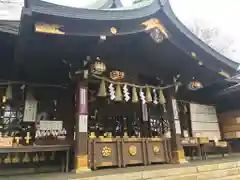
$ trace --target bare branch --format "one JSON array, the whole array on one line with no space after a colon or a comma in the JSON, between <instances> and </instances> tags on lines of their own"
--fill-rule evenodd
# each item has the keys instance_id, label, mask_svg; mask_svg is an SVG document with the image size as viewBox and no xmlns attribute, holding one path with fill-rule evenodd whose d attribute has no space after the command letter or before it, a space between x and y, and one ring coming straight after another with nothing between
<instances>
[{"instance_id":1,"label":"bare branch","mask_svg":"<svg viewBox=\"0 0 240 180\"><path fill-rule=\"evenodd\" d=\"M214 27L210 27L204 22L198 19L188 26L191 31L200 39L207 44L220 53L225 55L229 53L234 51L231 47L233 43L233 39L223 35L218 28Z\"/></svg>"}]
</instances>

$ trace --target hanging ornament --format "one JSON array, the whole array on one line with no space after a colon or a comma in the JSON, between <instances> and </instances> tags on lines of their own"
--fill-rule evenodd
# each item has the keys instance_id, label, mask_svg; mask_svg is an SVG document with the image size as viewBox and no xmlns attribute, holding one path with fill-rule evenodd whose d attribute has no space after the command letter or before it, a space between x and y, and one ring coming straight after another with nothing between
<instances>
[{"instance_id":1,"label":"hanging ornament","mask_svg":"<svg viewBox=\"0 0 240 180\"><path fill-rule=\"evenodd\" d=\"M116 96L115 99L115 101L122 101L122 97L123 99L122 94L122 93L120 84L117 84L115 96Z\"/></svg>"},{"instance_id":2,"label":"hanging ornament","mask_svg":"<svg viewBox=\"0 0 240 180\"><path fill-rule=\"evenodd\" d=\"M146 99L144 93L142 89L140 89L139 95L143 105L144 104L146 103Z\"/></svg>"},{"instance_id":3,"label":"hanging ornament","mask_svg":"<svg viewBox=\"0 0 240 180\"><path fill-rule=\"evenodd\" d=\"M152 98L151 91L149 87L147 87L146 90L146 102L148 103L152 102Z\"/></svg>"},{"instance_id":4,"label":"hanging ornament","mask_svg":"<svg viewBox=\"0 0 240 180\"><path fill-rule=\"evenodd\" d=\"M98 94L99 97L106 97L107 95L106 89L105 82L104 80L101 80L100 86Z\"/></svg>"},{"instance_id":5,"label":"hanging ornament","mask_svg":"<svg viewBox=\"0 0 240 180\"><path fill-rule=\"evenodd\" d=\"M158 104L158 100L157 96L156 89L153 89L153 103L157 105Z\"/></svg>"},{"instance_id":6,"label":"hanging ornament","mask_svg":"<svg viewBox=\"0 0 240 180\"><path fill-rule=\"evenodd\" d=\"M115 90L112 83L111 83L108 88L109 88L110 99L113 100L114 100L116 96L115 95Z\"/></svg>"},{"instance_id":7,"label":"hanging ornament","mask_svg":"<svg viewBox=\"0 0 240 180\"><path fill-rule=\"evenodd\" d=\"M138 97L136 87L132 87L132 101L133 103L137 103L138 101Z\"/></svg>"},{"instance_id":8,"label":"hanging ornament","mask_svg":"<svg viewBox=\"0 0 240 180\"><path fill-rule=\"evenodd\" d=\"M130 100L130 96L128 95L131 93L129 93L127 85L124 85L123 88L124 97L126 102L128 102Z\"/></svg>"},{"instance_id":9,"label":"hanging ornament","mask_svg":"<svg viewBox=\"0 0 240 180\"><path fill-rule=\"evenodd\" d=\"M159 93L159 102L162 106L163 105L166 103L166 99L165 98L162 90L160 88Z\"/></svg>"},{"instance_id":10,"label":"hanging ornament","mask_svg":"<svg viewBox=\"0 0 240 180\"><path fill-rule=\"evenodd\" d=\"M11 100L13 98L12 95L13 97L12 92L12 86L10 85L9 84L6 90L5 97L6 95L6 100Z\"/></svg>"}]
</instances>

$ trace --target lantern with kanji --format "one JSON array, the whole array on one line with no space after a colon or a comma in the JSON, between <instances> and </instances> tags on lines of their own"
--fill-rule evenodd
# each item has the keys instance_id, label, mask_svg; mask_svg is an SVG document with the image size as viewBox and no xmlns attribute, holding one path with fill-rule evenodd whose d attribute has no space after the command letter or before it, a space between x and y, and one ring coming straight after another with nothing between
<instances>
[{"instance_id":1,"label":"lantern with kanji","mask_svg":"<svg viewBox=\"0 0 240 180\"><path fill-rule=\"evenodd\" d=\"M202 83L198 81L193 81L189 83L188 88L191 90L197 90L203 87Z\"/></svg>"},{"instance_id":2,"label":"lantern with kanji","mask_svg":"<svg viewBox=\"0 0 240 180\"><path fill-rule=\"evenodd\" d=\"M124 72L118 71L111 71L110 74L110 78L113 80L120 80L124 78Z\"/></svg>"}]
</instances>

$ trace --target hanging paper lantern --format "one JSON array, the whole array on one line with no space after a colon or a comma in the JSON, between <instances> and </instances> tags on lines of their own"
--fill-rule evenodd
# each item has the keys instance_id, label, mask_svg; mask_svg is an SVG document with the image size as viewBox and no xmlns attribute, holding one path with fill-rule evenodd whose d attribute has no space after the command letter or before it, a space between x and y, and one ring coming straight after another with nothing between
<instances>
[{"instance_id":1,"label":"hanging paper lantern","mask_svg":"<svg viewBox=\"0 0 240 180\"><path fill-rule=\"evenodd\" d=\"M124 72L118 71L111 71L110 74L110 78L113 80L120 80L124 78Z\"/></svg>"},{"instance_id":2,"label":"hanging paper lantern","mask_svg":"<svg viewBox=\"0 0 240 180\"><path fill-rule=\"evenodd\" d=\"M102 62L98 57L97 60L91 64L91 72L94 74L101 74L106 71L106 64L105 66L104 62Z\"/></svg>"},{"instance_id":3,"label":"hanging paper lantern","mask_svg":"<svg viewBox=\"0 0 240 180\"><path fill-rule=\"evenodd\" d=\"M5 97L6 95L6 100L11 100L13 98L12 95L13 97L12 92L12 86L10 85L9 84L6 90Z\"/></svg>"},{"instance_id":4,"label":"hanging paper lantern","mask_svg":"<svg viewBox=\"0 0 240 180\"><path fill-rule=\"evenodd\" d=\"M199 81L193 81L188 84L188 89L191 90L197 90L203 87L203 84Z\"/></svg>"},{"instance_id":5,"label":"hanging paper lantern","mask_svg":"<svg viewBox=\"0 0 240 180\"><path fill-rule=\"evenodd\" d=\"M149 87L147 87L146 90L146 102L148 103L152 102L152 98L151 91Z\"/></svg>"},{"instance_id":6,"label":"hanging paper lantern","mask_svg":"<svg viewBox=\"0 0 240 180\"><path fill-rule=\"evenodd\" d=\"M162 106L163 105L166 103L166 99L165 98L162 90L160 88L159 93L159 102Z\"/></svg>"},{"instance_id":7,"label":"hanging paper lantern","mask_svg":"<svg viewBox=\"0 0 240 180\"><path fill-rule=\"evenodd\" d=\"M140 89L139 95L143 105L144 104L146 103L146 98L142 89Z\"/></svg>"},{"instance_id":8,"label":"hanging paper lantern","mask_svg":"<svg viewBox=\"0 0 240 180\"><path fill-rule=\"evenodd\" d=\"M123 90L125 100L127 103L130 99L130 95L129 97L130 92L129 94L127 85L124 85Z\"/></svg>"},{"instance_id":9,"label":"hanging paper lantern","mask_svg":"<svg viewBox=\"0 0 240 180\"><path fill-rule=\"evenodd\" d=\"M99 97L106 97L107 95L106 89L105 82L104 80L101 80L100 86L98 94Z\"/></svg>"},{"instance_id":10,"label":"hanging paper lantern","mask_svg":"<svg viewBox=\"0 0 240 180\"><path fill-rule=\"evenodd\" d=\"M116 88L116 92L115 96L116 94L115 101L122 101L122 93L120 84L118 84Z\"/></svg>"},{"instance_id":11,"label":"hanging paper lantern","mask_svg":"<svg viewBox=\"0 0 240 180\"><path fill-rule=\"evenodd\" d=\"M132 101L133 103L137 103L139 101L138 98L136 87L132 87Z\"/></svg>"},{"instance_id":12,"label":"hanging paper lantern","mask_svg":"<svg viewBox=\"0 0 240 180\"><path fill-rule=\"evenodd\" d=\"M153 102L154 104L158 104L158 101L156 89L153 89Z\"/></svg>"},{"instance_id":13,"label":"hanging paper lantern","mask_svg":"<svg viewBox=\"0 0 240 180\"><path fill-rule=\"evenodd\" d=\"M111 83L108 88L109 88L110 99L113 100L115 99L115 90L112 83Z\"/></svg>"}]
</instances>

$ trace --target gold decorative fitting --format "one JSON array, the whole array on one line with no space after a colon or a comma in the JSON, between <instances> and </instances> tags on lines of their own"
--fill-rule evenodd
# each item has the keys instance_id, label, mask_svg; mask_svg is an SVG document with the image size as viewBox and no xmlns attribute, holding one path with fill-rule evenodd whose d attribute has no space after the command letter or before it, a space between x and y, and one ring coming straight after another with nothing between
<instances>
[{"instance_id":1,"label":"gold decorative fitting","mask_svg":"<svg viewBox=\"0 0 240 180\"><path fill-rule=\"evenodd\" d=\"M95 132L90 132L89 138L91 139L95 139L96 137L96 136Z\"/></svg>"},{"instance_id":2,"label":"gold decorative fitting","mask_svg":"<svg viewBox=\"0 0 240 180\"><path fill-rule=\"evenodd\" d=\"M133 156L135 156L137 154L137 150L136 146L131 145L129 148L129 150L128 150L130 155Z\"/></svg>"},{"instance_id":3,"label":"gold decorative fitting","mask_svg":"<svg viewBox=\"0 0 240 180\"><path fill-rule=\"evenodd\" d=\"M117 33L117 29L115 27L111 27L110 30L110 31L112 34L116 34Z\"/></svg>"},{"instance_id":4,"label":"gold decorative fitting","mask_svg":"<svg viewBox=\"0 0 240 180\"><path fill-rule=\"evenodd\" d=\"M109 157L112 153L112 149L106 146L103 148L102 149L101 153L103 157Z\"/></svg>"},{"instance_id":5,"label":"gold decorative fitting","mask_svg":"<svg viewBox=\"0 0 240 180\"><path fill-rule=\"evenodd\" d=\"M61 30L61 26L56 24L48 24L42 23L38 23L36 24L35 25L35 32L45 33L50 34L56 34L63 35L66 33Z\"/></svg>"},{"instance_id":6,"label":"gold decorative fitting","mask_svg":"<svg viewBox=\"0 0 240 180\"><path fill-rule=\"evenodd\" d=\"M160 150L159 146L153 146L153 152L156 154L160 152Z\"/></svg>"},{"instance_id":7,"label":"gold decorative fitting","mask_svg":"<svg viewBox=\"0 0 240 180\"><path fill-rule=\"evenodd\" d=\"M165 28L160 22L158 19L153 18L151 19L150 19L142 23L142 25L146 26L145 27L146 32L147 31L155 28L159 29L163 35L167 38L169 37L167 32Z\"/></svg>"},{"instance_id":8,"label":"gold decorative fitting","mask_svg":"<svg viewBox=\"0 0 240 180\"><path fill-rule=\"evenodd\" d=\"M195 52L191 52L191 55L192 57L196 57L196 53Z\"/></svg>"},{"instance_id":9,"label":"gold decorative fitting","mask_svg":"<svg viewBox=\"0 0 240 180\"><path fill-rule=\"evenodd\" d=\"M227 78L230 78L230 75L227 73L221 70L219 73L221 75Z\"/></svg>"}]
</instances>

